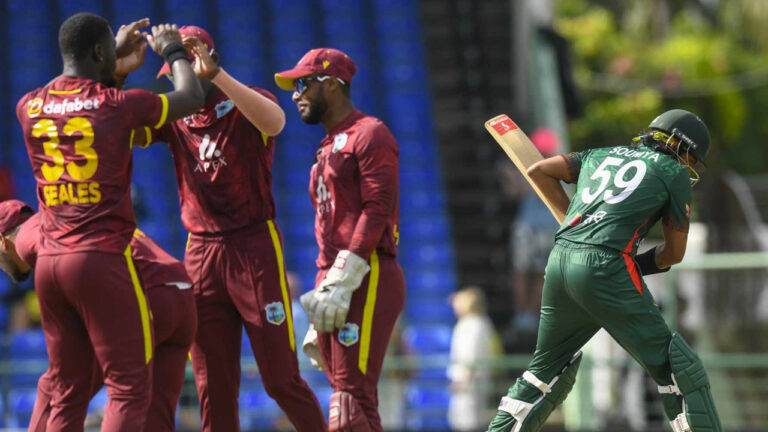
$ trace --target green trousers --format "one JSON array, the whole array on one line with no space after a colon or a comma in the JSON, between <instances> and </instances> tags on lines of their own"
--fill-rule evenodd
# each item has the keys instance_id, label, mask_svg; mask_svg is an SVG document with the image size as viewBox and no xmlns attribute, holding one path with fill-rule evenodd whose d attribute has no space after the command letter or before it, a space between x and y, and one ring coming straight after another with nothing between
<instances>
[{"instance_id":1,"label":"green trousers","mask_svg":"<svg viewBox=\"0 0 768 432\"><path fill-rule=\"evenodd\" d=\"M669 357L670 331L650 293L637 271L632 259L612 249L558 240L550 255L546 269L536 350L527 370L547 384L558 374L577 351L602 327L646 370L659 385L672 385ZM522 378L518 378L507 394L511 398L533 403L542 393ZM664 403L669 419L680 413L680 402L671 400Z\"/></svg>"}]
</instances>

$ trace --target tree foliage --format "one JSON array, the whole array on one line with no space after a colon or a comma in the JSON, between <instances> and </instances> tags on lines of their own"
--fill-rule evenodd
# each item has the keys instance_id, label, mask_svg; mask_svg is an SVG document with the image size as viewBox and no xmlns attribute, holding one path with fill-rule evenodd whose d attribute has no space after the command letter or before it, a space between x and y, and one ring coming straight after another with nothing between
<instances>
[{"instance_id":1,"label":"tree foliage","mask_svg":"<svg viewBox=\"0 0 768 432\"><path fill-rule=\"evenodd\" d=\"M578 149L622 143L649 124L657 114L671 108L687 109L700 115L709 126L713 139L713 148L709 164L711 169L731 169L745 174L765 172L768 159L768 30L768 0L693 1L655 0L609 1L557 0L554 29L571 41L574 63L574 76L584 100L584 114L570 123L573 146Z\"/></svg>"}]
</instances>

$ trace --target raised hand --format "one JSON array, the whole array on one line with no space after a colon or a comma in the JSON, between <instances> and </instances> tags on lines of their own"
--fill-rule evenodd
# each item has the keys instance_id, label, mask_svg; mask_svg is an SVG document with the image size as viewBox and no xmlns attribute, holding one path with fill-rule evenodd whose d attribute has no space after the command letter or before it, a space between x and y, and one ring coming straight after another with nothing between
<instances>
[{"instance_id":1,"label":"raised hand","mask_svg":"<svg viewBox=\"0 0 768 432\"><path fill-rule=\"evenodd\" d=\"M198 77L211 79L219 72L220 68L214 59L212 58L208 49L197 37L189 37L184 40L184 44L188 51L194 56L193 69Z\"/></svg>"},{"instance_id":2,"label":"raised hand","mask_svg":"<svg viewBox=\"0 0 768 432\"><path fill-rule=\"evenodd\" d=\"M180 43L182 42L182 38L178 30L178 26L175 24L161 24L151 27L151 34L146 35L147 41L154 52L162 56L163 49L172 43L176 42Z\"/></svg>"},{"instance_id":3,"label":"raised hand","mask_svg":"<svg viewBox=\"0 0 768 432\"><path fill-rule=\"evenodd\" d=\"M147 44L143 39L128 55L117 59L115 73L116 76L125 76L139 68L144 62L146 56Z\"/></svg>"},{"instance_id":4,"label":"raised hand","mask_svg":"<svg viewBox=\"0 0 768 432\"><path fill-rule=\"evenodd\" d=\"M115 37L116 45L116 55L118 59L134 54L144 42L143 39L143 35L140 29L150 25L150 18L143 18L126 25L122 25L119 29Z\"/></svg>"}]
</instances>

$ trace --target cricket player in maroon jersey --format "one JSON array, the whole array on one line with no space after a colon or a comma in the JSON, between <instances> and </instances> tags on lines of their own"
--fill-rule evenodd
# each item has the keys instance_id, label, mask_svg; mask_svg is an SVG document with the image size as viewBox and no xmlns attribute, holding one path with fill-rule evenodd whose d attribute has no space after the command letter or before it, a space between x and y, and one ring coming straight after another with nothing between
<instances>
[{"instance_id":1,"label":"cricket player in maroon jersey","mask_svg":"<svg viewBox=\"0 0 768 432\"><path fill-rule=\"evenodd\" d=\"M150 403L151 375L150 363L153 351L151 313L133 263L130 242L136 226L130 194L132 166L130 135L135 128L158 128L199 108L202 103L202 90L190 66L177 28L167 24L153 27L148 39L153 49L162 54L173 67L176 91L161 95L143 90L123 91L115 88L116 59L146 48L137 23L121 28L116 39L107 21L96 15L82 12L67 19L59 30L59 42L64 66L62 74L45 86L27 93L17 104L16 114L19 119L37 184L42 239L36 265L35 282L49 357L49 370L52 381L51 410L47 423L47 431L82 431L89 393L76 390L83 377L92 373L92 362L86 359L94 355L102 371L109 398L101 431L142 431Z\"/></svg>"},{"instance_id":2,"label":"cricket player in maroon jersey","mask_svg":"<svg viewBox=\"0 0 768 432\"><path fill-rule=\"evenodd\" d=\"M153 369L152 402L147 416L145 431L175 431L175 412L183 385L188 351L194 337L196 322L194 296L191 289L191 282L182 263L172 257L151 239L137 229L131 240L132 257L154 314L153 327L155 334ZM41 239L40 230L40 216L28 205L16 199L0 203L0 267L15 280L25 280L35 264ZM53 381L49 370L38 380L38 394L28 429L33 432L44 432L51 409L51 399ZM102 374L97 362L93 362L92 375L82 377L84 381L77 391L87 392L89 400L103 386Z\"/></svg>"},{"instance_id":3,"label":"cricket player in maroon jersey","mask_svg":"<svg viewBox=\"0 0 768 432\"><path fill-rule=\"evenodd\" d=\"M277 85L286 90L294 90L293 99L297 104L303 122L310 124L322 123L327 133L315 154L315 162L311 169L310 196L316 211L315 229L319 250L316 289L303 295L301 301L313 326L305 339L305 351L311 354L313 345L318 343L328 378L333 388L329 418L329 431L383 431L378 411L377 385L387 344L405 300L405 283L402 270L396 260L399 216L398 144L388 128L379 120L356 110L350 98L350 84L357 67L347 55L337 49L317 48L306 53L293 69L275 74Z\"/></svg>"},{"instance_id":4,"label":"cricket player in maroon jersey","mask_svg":"<svg viewBox=\"0 0 768 432\"><path fill-rule=\"evenodd\" d=\"M185 26L180 29L194 61L194 66L206 94L205 107L192 115L151 132L151 136L144 136L138 130L134 137L136 145L159 141L168 143L174 158L183 224L190 234L185 257L186 268L192 279L197 300L198 332L191 350L192 363L200 402L203 431L230 432L239 430L238 406L242 327L247 332L266 392L275 400L299 432L314 432L328 430L322 411L314 394L299 373L289 291L286 283L281 234L276 222L271 173L275 144L274 136L282 130L285 117L274 96L265 90L240 83L219 66L213 40L205 30L195 26ZM157 76L169 74L168 66L163 66Z\"/></svg>"}]
</instances>

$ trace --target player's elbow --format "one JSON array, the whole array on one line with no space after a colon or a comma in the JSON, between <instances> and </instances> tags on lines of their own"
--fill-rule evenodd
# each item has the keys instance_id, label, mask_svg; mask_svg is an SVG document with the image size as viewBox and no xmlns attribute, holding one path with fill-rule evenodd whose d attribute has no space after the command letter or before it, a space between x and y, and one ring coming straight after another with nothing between
<instances>
[{"instance_id":1,"label":"player's elbow","mask_svg":"<svg viewBox=\"0 0 768 432\"><path fill-rule=\"evenodd\" d=\"M269 136L275 136L279 134L283 129L285 125L285 114L282 110L278 110L267 123L262 130L263 133Z\"/></svg>"},{"instance_id":2,"label":"player's elbow","mask_svg":"<svg viewBox=\"0 0 768 432\"><path fill-rule=\"evenodd\" d=\"M679 263L683 260L685 253L685 247L669 247L672 245L665 244L665 246L660 254L657 255L656 260L657 264L659 268L667 268L671 266L675 265Z\"/></svg>"},{"instance_id":3,"label":"player's elbow","mask_svg":"<svg viewBox=\"0 0 768 432\"><path fill-rule=\"evenodd\" d=\"M542 168L542 162L544 161L539 161L528 167L526 171L528 176L532 179L536 178L540 178L545 175L544 171Z\"/></svg>"}]
</instances>

